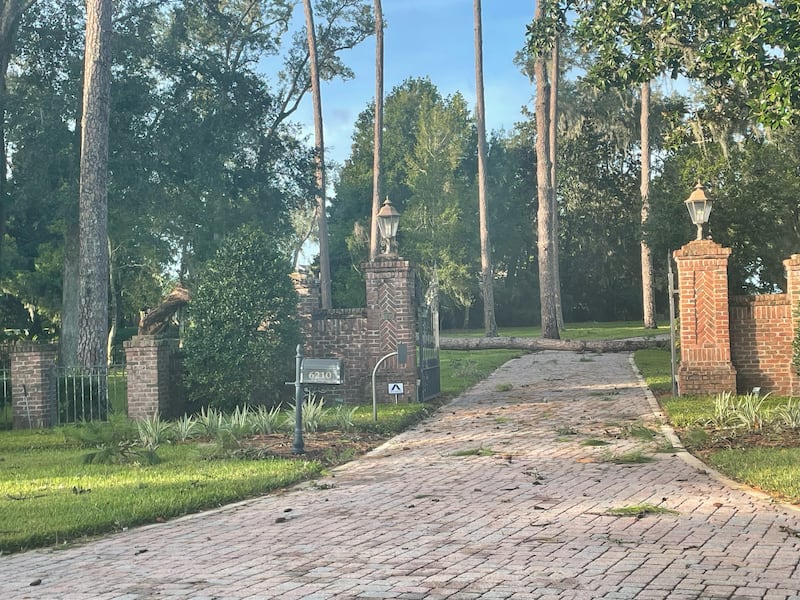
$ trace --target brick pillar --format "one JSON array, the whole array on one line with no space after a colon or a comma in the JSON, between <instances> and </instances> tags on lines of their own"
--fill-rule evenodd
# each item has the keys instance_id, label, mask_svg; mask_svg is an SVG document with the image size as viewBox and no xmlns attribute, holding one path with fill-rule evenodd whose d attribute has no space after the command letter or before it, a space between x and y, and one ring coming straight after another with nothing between
<instances>
[{"instance_id":1,"label":"brick pillar","mask_svg":"<svg viewBox=\"0 0 800 600\"><path fill-rule=\"evenodd\" d=\"M680 345L681 361L678 373L678 387L681 395L695 395L714 394L725 391L736 392L736 372L731 361L727 265L731 250L709 240L691 241L673 254L678 268L678 287L680 298Z\"/></svg>"},{"instance_id":2,"label":"brick pillar","mask_svg":"<svg viewBox=\"0 0 800 600\"><path fill-rule=\"evenodd\" d=\"M309 344L312 334L312 317L321 310L321 293L319 280L309 274L299 273L293 273L291 277L294 287L298 295L298 306L297 313L300 325L302 337L305 342L306 351L310 350Z\"/></svg>"},{"instance_id":3,"label":"brick pillar","mask_svg":"<svg viewBox=\"0 0 800 600\"><path fill-rule=\"evenodd\" d=\"M178 339L165 339L154 336L140 335L124 343L127 369L127 404L128 416L133 419L151 417L155 412L166 418L179 417L184 410L183 395L179 392L180 388L175 382L180 380L180 373L174 373L176 369L182 370L182 363L174 359L178 348Z\"/></svg>"},{"instance_id":4,"label":"brick pillar","mask_svg":"<svg viewBox=\"0 0 800 600\"><path fill-rule=\"evenodd\" d=\"M396 350L399 343L405 343L408 350L406 366L401 367L394 356L384 361L378 371L376 379L377 401L393 401L395 397L388 394L388 383L402 383L404 388L402 400L417 401L417 371L415 361L417 318L415 297L416 273L410 262L401 258L380 257L374 261L364 265L366 290L368 362L370 374L380 358Z\"/></svg>"},{"instance_id":5,"label":"brick pillar","mask_svg":"<svg viewBox=\"0 0 800 600\"><path fill-rule=\"evenodd\" d=\"M793 254L790 258L783 261L787 281L786 290L792 314L792 339L798 335L798 330L800 327L800 254ZM797 375L798 368L793 364L790 369L789 382L790 396L796 396L800 395L800 376Z\"/></svg>"},{"instance_id":6,"label":"brick pillar","mask_svg":"<svg viewBox=\"0 0 800 600\"><path fill-rule=\"evenodd\" d=\"M56 376L54 371L57 354L57 345L24 343L15 346L11 353L12 409L14 429L48 428L57 424Z\"/></svg>"}]
</instances>

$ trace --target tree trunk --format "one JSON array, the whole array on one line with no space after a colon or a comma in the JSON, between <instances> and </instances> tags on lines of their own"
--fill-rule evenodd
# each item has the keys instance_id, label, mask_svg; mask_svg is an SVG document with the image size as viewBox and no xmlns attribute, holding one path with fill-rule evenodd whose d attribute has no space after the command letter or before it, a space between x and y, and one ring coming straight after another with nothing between
<instances>
[{"instance_id":1,"label":"tree trunk","mask_svg":"<svg viewBox=\"0 0 800 600\"><path fill-rule=\"evenodd\" d=\"M473 350L496 349L508 349L532 351L549 350L558 350L578 352L626 352L648 348L666 348L670 341L652 338L648 339L575 341L571 340L506 337L484 338L462 338L442 337L440 340L441 350Z\"/></svg>"},{"instance_id":2,"label":"tree trunk","mask_svg":"<svg viewBox=\"0 0 800 600\"><path fill-rule=\"evenodd\" d=\"M383 135L383 106L384 84L384 27L381 0L374 0L375 15L376 49L376 78L373 157L373 190L370 235L370 260L374 260L379 255L379 246L377 216L381 206L382 188L382 171L381 167Z\"/></svg>"},{"instance_id":3,"label":"tree trunk","mask_svg":"<svg viewBox=\"0 0 800 600\"><path fill-rule=\"evenodd\" d=\"M474 33L477 109L478 165L478 183L481 259L481 288L483 301L484 331L486 337L493 337L497 336L493 289L493 272L491 256L491 246L488 219L488 204L486 184L486 137L482 42L482 19L481 0L474 0Z\"/></svg>"},{"instance_id":4,"label":"tree trunk","mask_svg":"<svg viewBox=\"0 0 800 600\"><path fill-rule=\"evenodd\" d=\"M78 348L80 277L79 208L78 198L76 197L68 202L64 209L65 231L61 320L61 328L59 334L59 357L63 366L71 368L78 367ZM80 162L80 152L82 137L83 103L78 103L76 107L74 141L74 146L78 152L70 157ZM81 98L83 94L83 83L81 82L79 92ZM79 173L80 165L76 164L74 170Z\"/></svg>"},{"instance_id":5,"label":"tree trunk","mask_svg":"<svg viewBox=\"0 0 800 600\"><path fill-rule=\"evenodd\" d=\"M62 366L73 368L78 367L78 332L79 328L78 319L79 293L79 263L80 259L79 238L79 225L73 214L66 217L66 229L64 235L64 255L62 293L61 324L59 336L59 347L60 359ZM74 204L70 203L74 211Z\"/></svg>"},{"instance_id":6,"label":"tree trunk","mask_svg":"<svg viewBox=\"0 0 800 600\"><path fill-rule=\"evenodd\" d=\"M545 58L538 54L534 59L534 76L536 85L535 108L536 133L537 187L538 208L537 213L537 238L541 316L542 337L548 339L559 339L558 321L556 316L555 293L555 279L552 235L553 231L553 208L549 138L549 113L548 109L549 91ZM534 19L540 21L544 17L542 2L537 2Z\"/></svg>"},{"instance_id":7,"label":"tree trunk","mask_svg":"<svg viewBox=\"0 0 800 600\"><path fill-rule=\"evenodd\" d=\"M305 15L309 53L314 121L316 154L315 158L316 170L316 180L318 189L317 200L317 218L320 254L320 272L321 304L323 309L330 309L332 305L331 281L326 208L326 184L324 150L323 120L316 40L311 0L303 0Z\"/></svg>"},{"instance_id":8,"label":"tree trunk","mask_svg":"<svg viewBox=\"0 0 800 600\"><path fill-rule=\"evenodd\" d=\"M655 313L654 282L652 252L645 239L644 231L649 218L650 206L649 196L650 190L650 154L649 131L650 97L650 82L643 82L641 89L641 111L640 115L641 137L641 220L642 231L641 244L641 259L643 310L643 323L644 327L653 329L657 328Z\"/></svg>"},{"instance_id":9,"label":"tree trunk","mask_svg":"<svg viewBox=\"0 0 800 600\"><path fill-rule=\"evenodd\" d=\"M555 37L551 57L550 95L549 116L549 145L551 169L552 200L552 231L551 236L553 263L556 320L559 331L563 331L565 327L564 323L560 279L559 250L559 238L558 234L559 226L557 167L557 139L558 117L558 96L560 72L560 51L559 38Z\"/></svg>"},{"instance_id":10,"label":"tree trunk","mask_svg":"<svg viewBox=\"0 0 800 600\"><path fill-rule=\"evenodd\" d=\"M7 73L14 47L16 34L22 14L34 4L35 0L0 0L0 150L2 158L2 164L0 170L0 278L2 275L3 251L6 228L8 198L7 173L8 156L6 146L5 133L7 90Z\"/></svg>"},{"instance_id":11,"label":"tree trunk","mask_svg":"<svg viewBox=\"0 0 800 600\"><path fill-rule=\"evenodd\" d=\"M78 355L79 364L84 367L95 367L106 364L106 340L108 325L108 281L107 208L107 179L110 100L112 0L86 0L87 14L85 52L79 208L80 261Z\"/></svg>"}]
</instances>

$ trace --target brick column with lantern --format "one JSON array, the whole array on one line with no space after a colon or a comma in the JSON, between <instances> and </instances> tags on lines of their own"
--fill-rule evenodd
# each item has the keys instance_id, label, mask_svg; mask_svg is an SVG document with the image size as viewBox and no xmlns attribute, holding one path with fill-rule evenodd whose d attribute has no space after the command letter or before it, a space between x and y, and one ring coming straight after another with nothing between
<instances>
[{"instance_id":1,"label":"brick column with lantern","mask_svg":"<svg viewBox=\"0 0 800 600\"><path fill-rule=\"evenodd\" d=\"M371 371L382 357L397 350L399 344L405 344L407 351L406 365L400 365L395 356L383 362L376 373L376 396L379 402L394 401L395 395L399 401L417 401L417 373L415 361L417 318L415 297L416 273L410 262L402 258L382 255L374 261L364 264L366 291L366 303L368 346L368 364ZM402 393L391 394L388 385L392 383L401 384Z\"/></svg>"},{"instance_id":2,"label":"brick column with lantern","mask_svg":"<svg viewBox=\"0 0 800 600\"><path fill-rule=\"evenodd\" d=\"M731 359L730 323L727 266L731 250L703 237L703 226L708 220L712 204L706 196L703 186L699 181L685 203L693 223L697 228L697 238L673 253L678 269L678 278L681 361L677 376L679 393L683 395L698 395L725 392L736 393L736 372Z\"/></svg>"},{"instance_id":3,"label":"brick column with lantern","mask_svg":"<svg viewBox=\"0 0 800 600\"><path fill-rule=\"evenodd\" d=\"M725 391L736 392L736 371L731 361L727 265L731 250L709 240L694 240L673 253L678 267L678 287L680 298L680 350L681 360L678 372L678 388L681 395L713 394Z\"/></svg>"}]
</instances>

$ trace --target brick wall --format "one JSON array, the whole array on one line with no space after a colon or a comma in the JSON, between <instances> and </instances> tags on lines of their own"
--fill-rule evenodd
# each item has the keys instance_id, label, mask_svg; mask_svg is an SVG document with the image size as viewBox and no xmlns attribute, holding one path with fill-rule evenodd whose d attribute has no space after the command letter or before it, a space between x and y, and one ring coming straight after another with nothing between
<instances>
[{"instance_id":1,"label":"brick wall","mask_svg":"<svg viewBox=\"0 0 800 600\"><path fill-rule=\"evenodd\" d=\"M127 368L128 414L130 418L137 419L150 417L157 413L166 419L180 416L184 412L183 394L177 391L183 388L176 384L182 374L182 365L176 362L175 356L178 349L178 340L143 335L135 337L124 343Z\"/></svg>"},{"instance_id":2,"label":"brick wall","mask_svg":"<svg viewBox=\"0 0 800 600\"><path fill-rule=\"evenodd\" d=\"M57 422L56 379L54 375L57 347L50 344L22 343L14 346L11 352L12 406L13 429L44 428L54 426Z\"/></svg>"},{"instance_id":3,"label":"brick wall","mask_svg":"<svg viewBox=\"0 0 800 600\"><path fill-rule=\"evenodd\" d=\"M366 385L370 361L366 309L340 309L320 310L314 312L309 322L309 335L305 338L304 356L316 358L338 358L342 360L344 373L344 383L339 385L329 385L305 386L310 389L325 396L329 400L337 400L349 403L363 402L368 390Z\"/></svg>"},{"instance_id":4,"label":"brick wall","mask_svg":"<svg viewBox=\"0 0 800 600\"><path fill-rule=\"evenodd\" d=\"M784 262L787 284L785 294L728 297L727 278L727 261L730 251L709 240L692 241L674 254L679 269L681 365L678 374L680 394L711 394L727 391L749 392L755 387L761 388L762 393L771 392L778 395L800 395L800 379L792 365L793 353L792 345L799 319L797 310L800 299L800 255L794 255Z\"/></svg>"},{"instance_id":5,"label":"brick wall","mask_svg":"<svg viewBox=\"0 0 800 600\"><path fill-rule=\"evenodd\" d=\"M377 401L394 401L388 392L388 383L402 383L404 387L403 401L413 401L417 400L417 370L415 362L416 337L417 333L416 274L411 262L400 258L380 257L374 261L364 265L367 309L371 351L370 372L381 357L396 350L399 343L406 344L409 358L405 366L401 366L395 358L390 358L379 367L376 378Z\"/></svg>"},{"instance_id":6,"label":"brick wall","mask_svg":"<svg viewBox=\"0 0 800 600\"><path fill-rule=\"evenodd\" d=\"M403 383L404 392L399 401L415 401L417 397L417 372L415 363L416 331L415 272L409 261L397 258L380 258L364 265L367 307L361 308L324 310L320 308L318 280L305 276L294 276L294 282L300 298L298 309L305 341L304 356L316 358L340 358L343 362L345 383L341 385L306 386L327 398L352 403L370 402L372 398L372 372L382 357L396 350L399 343L405 343L408 350L408 362L402 367L394 357L383 362L376 373L376 398L378 402L392 402L395 398L388 391L388 383Z\"/></svg>"},{"instance_id":7,"label":"brick wall","mask_svg":"<svg viewBox=\"0 0 800 600\"><path fill-rule=\"evenodd\" d=\"M680 329L681 361L678 373L678 386L681 395L698 395L729 391L736 392L736 371L731 361L731 348L729 319L727 265L731 250L709 240L697 240L689 243L673 254L678 266L678 288L680 296Z\"/></svg>"},{"instance_id":8,"label":"brick wall","mask_svg":"<svg viewBox=\"0 0 800 600\"><path fill-rule=\"evenodd\" d=\"M737 387L740 392L749 392L754 387L760 387L764 393L769 392L781 395L791 395L792 355L792 342L794 335L792 308L789 303L789 296L784 294L758 296L732 297L730 305L730 324L732 360L737 372Z\"/></svg>"}]
</instances>

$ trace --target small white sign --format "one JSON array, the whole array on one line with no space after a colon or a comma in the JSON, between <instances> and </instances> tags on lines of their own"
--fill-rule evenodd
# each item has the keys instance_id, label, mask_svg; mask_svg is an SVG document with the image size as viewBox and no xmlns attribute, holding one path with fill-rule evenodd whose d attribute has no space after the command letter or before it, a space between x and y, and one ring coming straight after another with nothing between
<instances>
[{"instance_id":1,"label":"small white sign","mask_svg":"<svg viewBox=\"0 0 800 600\"><path fill-rule=\"evenodd\" d=\"M395 394L395 395L404 393L404 383L388 383L388 390L390 394Z\"/></svg>"}]
</instances>

